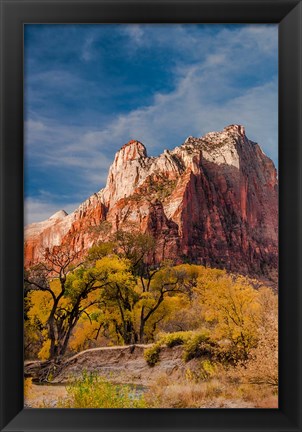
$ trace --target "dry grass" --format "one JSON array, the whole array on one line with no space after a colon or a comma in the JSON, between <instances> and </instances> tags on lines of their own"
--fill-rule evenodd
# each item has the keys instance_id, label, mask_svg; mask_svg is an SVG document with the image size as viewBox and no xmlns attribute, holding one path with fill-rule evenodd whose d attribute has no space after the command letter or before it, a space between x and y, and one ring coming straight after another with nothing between
<instances>
[{"instance_id":1,"label":"dry grass","mask_svg":"<svg viewBox=\"0 0 302 432\"><path fill-rule=\"evenodd\" d=\"M28 398L30 394L32 391L33 384L32 383L32 378L25 378L24 381L24 397L27 398Z\"/></svg>"},{"instance_id":2,"label":"dry grass","mask_svg":"<svg viewBox=\"0 0 302 432\"><path fill-rule=\"evenodd\" d=\"M29 382L26 383L27 379L25 380L24 395L24 402L26 407L35 408L56 408L61 400L66 400L67 396L67 392L65 386L51 385L36 385Z\"/></svg>"},{"instance_id":3,"label":"dry grass","mask_svg":"<svg viewBox=\"0 0 302 432\"><path fill-rule=\"evenodd\" d=\"M275 388L266 385L248 384L243 384L234 378L234 374L230 377L226 372L220 372L213 377L202 381L196 381L196 376L188 373L183 380L176 382L171 381L171 377L167 375L161 375L145 394L143 399L134 403L133 399L128 397L128 392L121 394L120 390L116 393L116 386L101 382L100 390L97 386L83 383L87 386L82 385L75 387L70 387L72 395L64 386L41 386L33 385L29 380L25 384L25 402L27 406L39 408L60 407L72 408L77 407L85 408L92 407L109 406L114 408L119 407L174 408L278 408L278 396Z\"/></svg>"},{"instance_id":4,"label":"dry grass","mask_svg":"<svg viewBox=\"0 0 302 432\"><path fill-rule=\"evenodd\" d=\"M206 393L205 386L202 384L186 383L188 382L178 383L171 383L171 381L168 377L164 375L157 380L151 387L149 391L145 395L146 405L155 408L184 408L189 407L196 408L200 406L200 401L204 399Z\"/></svg>"},{"instance_id":5,"label":"dry grass","mask_svg":"<svg viewBox=\"0 0 302 432\"><path fill-rule=\"evenodd\" d=\"M201 381L197 382L189 379L185 379L179 382L171 382L171 378L165 375L161 376L150 388L150 389L145 395L145 402L148 407L161 408L278 408L278 396L275 389L270 386L266 386L246 384L238 384L234 379L230 380L227 375L222 373L206 381Z\"/></svg>"}]
</instances>

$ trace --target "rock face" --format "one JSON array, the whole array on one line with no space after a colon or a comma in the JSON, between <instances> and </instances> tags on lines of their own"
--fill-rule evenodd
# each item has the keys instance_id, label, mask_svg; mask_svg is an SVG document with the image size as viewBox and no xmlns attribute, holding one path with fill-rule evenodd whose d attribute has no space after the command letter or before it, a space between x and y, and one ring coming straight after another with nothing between
<instances>
[{"instance_id":1,"label":"rock face","mask_svg":"<svg viewBox=\"0 0 302 432\"><path fill-rule=\"evenodd\" d=\"M211 132L200 138L188 137L182 145L170 151L166 149L159 157L148 157L145 146L137 141L130 141L119 150L109 171L106 187L92 196L70 215L62 211L58 212L46 221L29 225L25 230L25 265L30 266L41 259L43 248L66 243L76 250L85 252L94 243L119 229L126 230L138 229L152 234L156 240L155 260L159 262L165 258L173 259L177 262L187 261L252 275L266 275L277 270L278 254L278 183L276 170L272 161L264 154L259 145L246 138L244 127L239 125L230 125L220 132Z\"/></svg>"}]
</instances>

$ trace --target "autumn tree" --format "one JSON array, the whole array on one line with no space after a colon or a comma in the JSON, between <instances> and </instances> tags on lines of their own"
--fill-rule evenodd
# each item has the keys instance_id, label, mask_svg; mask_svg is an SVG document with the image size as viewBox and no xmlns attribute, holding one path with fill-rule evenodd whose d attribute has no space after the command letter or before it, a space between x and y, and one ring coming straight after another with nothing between
<instances>
[{"instance_id":1,"label":"autumn tree","mask_svg":"<svg viewBox=\"0 0 302 432\"><path fill-rule=\"evenodd\" d=\"M250 350L257 345L258 330L260 307L258 300L258 291L253 288L247 279L242 276L237 276L229 275L223 270L208 270L198 277L197 291L203 310L203 314L206 321L212 324L214 328L214 332L218 338L225 338L231 341L234 346L240 351L244 357L247 357Z\"/></svg>"},{"instance_id":2,"label":"autumn tree","mask_svg":"<svg viewBox=\"0 0 302 432\"><path fill-rule=\"evenodd\" d=\"M183 271L177 270L173 270L173 267L159 269L153 272L153 277L147 281L137 276L133 270L133 266L130 260L116 255L109 255L95 262L95 267L103 272L107 272L107 283L100 291L99 295L100 303L103 314L104 324L110 322L124 344L131 344L139 342L144 342L146 325L155 315L166 298L182 291L181 284L184 277ZM151 323L155 331L156 326L156 320Z\"/></svg>"},{"instance_id":3,"label":"autumn tree","mask_svg":"<svg viewBox=\"0 0 302 432\"><path fill-rule=\"evenodd\" d=\"M140 301L139 338L140 342L144 342L146 325L153 320L153 331L155 331L157 324L164 318L164 314L168 311L162 307L164 303L164 301L176 296L188 296L194 283L194 277L192 280L192 273L190 267L185 265L173 266L168 261L159 268L150 272L144 277L140 277L140 286L141 288ZM158 314L161 307L163 315ZM152 319L157 315L157 321Z\"/></svg>"},{"instance_id":4,"label":"autumn tree","mask_svg":"<svg viewBox=\"0 0 302 432\"><path fill-rule=\"evenodd\" d=\"M93 268L85 269L83 266L76 268L74 264L78 258L78 254L71 251L64 247L55 247L52 251L46 250L44 256L44 261L37 266L24 273L25 291L28 295L27 302L30 304L28 314L36 322L45 328L47 337L44 342L47 348L49 344L49 358L54 359L65 354L71 334L77 323L82 315L87 313L87 309L100 300L98 299L87 300L90 294L107 284L107 273L101 274L97 269Z\"/></svg>"},{"instance_id":5,"label":"autumn tree","mask_svg":"<svg viewBox=\"0 0 302 432\"><path fill-rule=\"evenodd\" d=\"M133 310L134 306L138 300L138 295L135 290L136 280L131 271L131 264L129 260L115 255L109 255L95 262L95 268L102 273L107 275L107 284L103 286L99 293L99 297L104 313L104 322L109 321L113 324L115 331L121 338L124 344L136 343L137 339L133 321Z\"/></svg>"},{"instance_id":6,"label":"autumn tree","mask_svg":"<svg viewBox=\"0 0 302 432\"><path fill-rule=\"evenodd\" d=\"M155 249L155 240L150 234L146 233L142 233L133 229L131 232L127 231L119 230L114 234L113 239L116 244L117 250L120 254L122 256L128 259L131 263L134 273L139 276L143 276L147 275L150 269L154 269L155 266L153 258L153 254Z\"/></svg>"},{"instance_id":7,"label":"autumn tree","mask_svg":"<svg viewBox=\"0 0 302 432\"><path fill-rule=\"evenodd\" d=\"M109 321L114 322L116 332L126 344L139 342L143 343L146 339L146 329L148 325L148 334L152 338L158 323L163 320L168 310L164 306L164 301L173 296L182 293L189 293L193 285L191 281L193 274L189 266L181 266L173 268L173 263L166 261L157 266L152 261L154 246L154 239L148 234L144 234L134 231L130 232L118 231L114 237L114 242L107 243L101 242L90 250L88 255L91 259L95 259L94 265L103 266L110 274L110 281L100 294ZM193 278L196 282L196 270Z\"/></svg>"},{"instance_id":8,"label":"autumn tree","mask_svg":"<svg viewBox=\"0 0 302 432\"><path fill-rule=\"evenodd\" d=\"M135 308L139 315L137 335L135 335L135 339L142 343L145 342L146 336L145 332L147 324L151 324L152 330L150 333L151 338L155 331L157 324L164 319L168 309L163 308L164 301L170 297L180 293L192 294L192 287L196 283L197 275L196 271L192 270L190 266L173 268L173 262L167 260L158 265L154 261L155 240L150 234L137 232L134 230L127 232L119 230L114 237L120 251L131 262L133 273L137 278L137 290L139 294L138 300Z\"/></svg>"},{"instance_id":9,"label":"autumn tree","mask_svg":"<svg viewBox=\"0 0 302 432\"><path fill-rule=\"evenodd\" d=\"M259 306L258 333L258 339L257 346L251 350L249 359L240 370L240 375L244 382L260 385L267 385L277 388L279 380L278 379L278 296L270 289L266 287L259 288L258 302Z\"/></svg>"},{"instance_id":10,"label":"autumn tree","mask_svg":"<svg viewBox=\"0 0 302 432\"><path fill-rule=\"evenodd\" d=\"M198 327L206 321L217 337L229 339L235 346L247 354L256 345L260 305L257 299L258 293L245 278L229 275L225 271L205 268L201 266L186 264L176 265L172 262L164 261L159 265L153 262L154 239L147 234L119 231L106 242L100 242L91 248L84 262L79 263L78 255L63 247L56 247L52 251L46 250L43 262L25 273L26 311L29 321L27 327L30 335L36 327L45 341L39 356L54 358L65 355L71 338L72 342L71 347L85 347L87 340L97 340L100 333L113 343L131 344L152 341L160 328L182 331ZM41 337L34 341L33 346L39 345ZM26 344L30 347L30 336Z\"/></svg>"}]
</instances>

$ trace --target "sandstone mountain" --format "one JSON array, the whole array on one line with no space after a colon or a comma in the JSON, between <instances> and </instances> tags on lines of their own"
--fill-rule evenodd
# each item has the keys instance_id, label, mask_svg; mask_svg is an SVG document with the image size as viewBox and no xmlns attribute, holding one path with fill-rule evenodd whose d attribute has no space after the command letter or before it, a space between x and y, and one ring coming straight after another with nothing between
<instances>
[{"instance_id":1,"label":"sandstone mountain","mask_svg":"<svg viewBox=\"0 0 302 432\"><path fill-rule=\"evenodd\" d=\"M272 161L264 154L259 145L246 138L244 127L237 125L230 125L220 132L211 132L200 138L188 137L182 145L170 151L166 150L157 157L148 157L146 149L142 143L133 140L126 144L117 152L110 168L105 188L94 194L69 215L61 210L45 221L28 225L25 229L25 263L27 267L39 261L44 248L66 243L72 249L85 252L95 242L118 230L138 230L152 234L156 240L155 262L171 258L176 262L192 262L214 267L218 267L245 274L265 276L277 271L278 255L278 183L276 170Z\"/></svg>"}]
</instances>

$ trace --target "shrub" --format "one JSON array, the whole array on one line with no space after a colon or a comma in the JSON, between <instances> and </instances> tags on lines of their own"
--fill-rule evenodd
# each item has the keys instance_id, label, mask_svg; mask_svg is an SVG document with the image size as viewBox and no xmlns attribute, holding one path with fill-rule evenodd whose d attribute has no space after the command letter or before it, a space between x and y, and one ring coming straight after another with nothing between
<instances>
[{"instance_id":1,"label":"shrub","mask_svg":"<svg viewBox=\"0 0 302 432\"><path fill-rule=\"evenodd\" d=\"M159 340L153 345L149 348L145 350L144 355L145 359L149 366L154 366L159 360L159 355L162 347L165 345L170 348L181 345L184 345L195 333L191 331L185 332L176 332L161 336Z\"/></svg>"},{"instance_id":2,"label":"shrub","mask_svg":"<svg viewBox=\"0 0 302 432\"><path fill-rule=\"evenodd\" d=\"M188 362L190 360L194 358L198 358L202 356L208 356L212 357L214 354L214 349L216 344L210 340L209 336L205 333L198 333L186 342L184 350L183 357L184 361Z\"/></svg>"},{"instance_id":3,"label":"shrub","mask_svg":"<svg viewBox=\"0 0 302 432\"><path fill-rule=\"evenodd\" d=\"M199 368L194 367L194 369L187 368L185 371L185 380L190 383L199 383L202 381L207 381L212 378L216 376L219 369L218 370L217 364L211 361L211 360L205 359L207 360L202 360L199 364Z\"/></svg>"},{"instance_id":4,"label":"shrub","mask_svg":"<svg viewBox=\"0 0 302 432\"><path fill-rule=\"evenodd\" d=\"M217 344L211 341L208 335L208 331L201 331L197 332L193 331L188 331L184 332L177 332L168 334L161 337L154 345L144 351L144 356L149 366L154 366L159 360L159 355L162 347L166 345L168 348L172 348L176 346L184 345L184 349L183 358L186 362L194 358L197 358L206 355L213 357L215 354L215 347Z\"/></svg>"},{"instance_id":5,"label":"shrub","mask_svg":"<svg viewBox=\"0 0 302 432\"><path fill-rule=\"evenodd\" d=\"M185 344L192 336L193 332L187 331L189 332L177 332L169 334L160 339L160 342L167 345L167 347L172 348L175 346L177 346Z\"/></svg>"},{"instance_id":6,"label":"shrub","mask_svg":"<svg viewBox=\"0 0 302 432\"><path fill-rule=\"evenodd\" d=\"M216 398L217 398L223 394L223 387L221 383L216 381L217 380L212 380L206 384L205 395L205 399L207 399L210 401Z\"/></svg>"},{"instance_id":7,"label":"shrub","mask_svg":"<svg viewBox=\"0 0 302 432\"><path fill-rule=\"evenodd\" d=\"M90 374L84 373L83 376L67 388L68 397L66 401L61 401L61 407L66 408L145 408L145 402L143 396L138 396L134 390L130 386L122 385L118 385L107 382L101 377L94 374Z\"/></svg>"},{"instance_id":8,"label":"shrub","mask_svg":"<svg viewBox=\"0 0 302 432\"><path fill-rule=\"evenodd\" d=\"M159 360L159 356L161 348L161 344L162 343L158 342L152 346L144 351L144 357L147 362L149 366L153 367Z\"/></svg>"},{"instance_id":9,"label":"shrub","mask_svg":"<svg viewBox=\"0 0 302 432\"><path fill-rule=\"evenodd\" d=\"M162 335L158 341L144 352L144 356L149 366L154 366L159 360L159 355L162 347L165 346L171 348L182 345L184 346L183 355L183 360L187 362L195 358L206 357L212 361L227 364L236 365L240 362L246 360L246 352L233 344L226 346L220 346L218 342L211 339L207 330L200 330L198 331L194 331L178 332Z\"/></svg>"},{"instance_id":10,"label":"shrub","mask_svg":"<svg viewBox=\"0 0 302 432\"><path fill-rule=\"evenodd\" d=\"M215 376L217 369L216 365L210 360L206 359L202 361L200 367L199 375L202 380L206 380Z\"/></svg>"}]
</instances>

